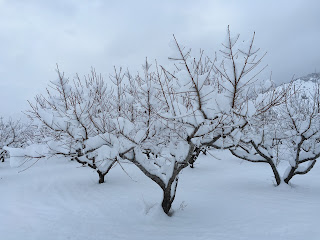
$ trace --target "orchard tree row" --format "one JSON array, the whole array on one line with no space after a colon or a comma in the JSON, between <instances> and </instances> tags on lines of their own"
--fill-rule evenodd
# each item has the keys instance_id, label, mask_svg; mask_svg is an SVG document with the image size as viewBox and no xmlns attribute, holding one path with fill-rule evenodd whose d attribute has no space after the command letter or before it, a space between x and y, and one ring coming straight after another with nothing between
<instances>
[{"instance_id":1,"label":"orchard tree row","mask_svg":"<svg viewBox=\"0 0 320 240\"><path fill-rule=\"evenodd\" d=\"M99 183L103 183L106 175L116 163L131 162L163 190L162 209L168 216L177 191L179 175L183 169L194 164L200 153L212 149L226 149L239 158L251 162L268 164L274 175L276 185L289 182L295 175L307 173L312 169L320 155L320 127L319 89L315 86L314 93L308 93L307 98L292 82L277 88L271 80L261 81L258 77L265 67L262 63L265 53L254 45L255 35L247 41L240 40L238 35L233 36L228 27L226 40L222 44L222 49L211 58L202 51L194 55L190 50L179 44L174 36L171 46L174 54L169 57L173 65L165 67L157 62L150 63L146 60L143 65L143 71L133 74L121 68L116 68L108 81L94 71L84 78L79 76L70 80L57 68L58 79L50 84L45 94L38 95L30 104L29 116L37 134L33 133L33 144L27 147L23 144L10 146L11 142L21 134L15 131L23 128L13 123L8 123L13 131L6 133L10 128L0 125L1 147L11 154L12 161L18 158L40 158L60 155L78 162L95 170L99 177ZM278 170L279 161L288 161L288 170L282 175Z\"/></svg>"}]
</instances>

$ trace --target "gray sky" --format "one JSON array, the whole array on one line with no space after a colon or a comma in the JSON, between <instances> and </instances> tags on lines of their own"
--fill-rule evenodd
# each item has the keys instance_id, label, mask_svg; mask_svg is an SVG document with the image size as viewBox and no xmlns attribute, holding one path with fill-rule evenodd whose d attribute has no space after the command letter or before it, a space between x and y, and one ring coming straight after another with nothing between
<instances>
[{"instance_id":1,"label":"gray sky","mask_svg":"<svg viewBox=\"0 0 320 240\"><path fill-rule=\"evenodd\" d=\"M264 75L269 76L271 71L274 80L279 83L291 80L293 76L302 76L320 68L320 0L303 1L287 0L243 1L187 1L165 1L77 0L0 0L0 116L14 116L28 108L27 100L32 100L36 94L42 92L49 82L56 79L55 67L57 62L67 76L72 77L77 73L81 75L88 73L92 65L107 78L114 65L137 69L147 56L151 60L156 59L160 62L165 62L170 52L168 45L174 34L181 43L196 50L202 48L210 55L219 47L225 36L227 24L234 33L240 33L242 37L250 36L256 30L256 45L269 53L264 61L270 65Z\"/></svg>"}]
</instances>

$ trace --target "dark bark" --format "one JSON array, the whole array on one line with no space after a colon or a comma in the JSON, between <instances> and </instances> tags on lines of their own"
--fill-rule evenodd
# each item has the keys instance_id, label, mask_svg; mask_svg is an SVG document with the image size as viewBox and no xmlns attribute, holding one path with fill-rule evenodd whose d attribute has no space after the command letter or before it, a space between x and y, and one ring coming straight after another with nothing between
<instances>
[{"instance_id":1,"label":"dark bark","mask_svg":"<svg viewBox=\"0 0 320 240\"><path fill-rule=\"evenodd\" d=\"M83 161L82 161L78 158L80 157L84 154L81 154L81 150L76 152L78 153L78 156L73 158L78 162L82 164L90 167L91 168L96 170L98 174L99 178L99 184L104 183L105 181L105 177L117 161L117 159L114 159L112 163L110 165L106 171L103 171L99 170L95 162L95 158L93 156L92 163L90 163Z\"/></svg>"},{"instance_id":2,"label":"dark bark","mask_svg":"<svg viewBox=\"0 0 320 240\"><path fill-rule=\"evenodd\" d=\"M274 164L272 156L269 156L265 155L253 141L250 141L251 144L254 148L257 154L258 154L263 158L261 159L250 159L250 157L243 156L239 155L234 151L231 149L230 148L230 152L235 156L246 161L257 163L268 163L270 166L273 172L276 183L277 186L281 184L281 178L278 170L275 164ZM250 152L245 149L246 148L241 148L248 153Z\"/></svg>"},{"instance_id":3,"label":"dark bark","mask_svg":"<svg viewBox=\"0 0 320 240\"><path fill-rule=\"evenodd\" d=\"M172 181L173 177L172 180L171 178L167 187L163 189L163 193L162 208L165 213L169 216L173 215L172 214L170 211L172 206L172 204L175 198L177 186L178 184L178 178L174 178ZM174 189L172 189L173 187ZM173 192L171 191L173 190Z\"/></svg>"},{"instance_id":4,"label":"dark bark","mask_svg":"<svg viewBox=\"0 0 320 240\"><path fill-rule=\"evenodd\" d=\"M100 171L98 169L97 173L98 171L99 179L99 184L104 183L105 179L105 174L104 174Z\"/></svg>"},{"instance_id":5,"label":"dark bark","mask_svg":"<svg viewBox=\"0 0 320 240\"><path fill-rule=\"evenodd\" d=\"M0 161L3 162L5 161L5 156L7 155L7 151L5 150L3 150L0 154Z\"/></svg>"},{"instance_id":6,"label":"dark bark","mask_svg":"<svg viewBox=\"0 0 320 240\"><path fill-rule=\"evenodd\" d=\"M281 183L281 179L278 171L274 163L272 162L274 161L268 161L268 162L271 167L276 181L276 185L279 186Z\"/></svg>"},{"instance_id":7,"label":"dark bark","mask_svg":"<svg viewBox=\"0 0 320 240\"><path fill-rule=\"evenodd\" d=\"M295 174L294 175L296 168L295 167L291 167L290 171L288 175L284 180L285 183L288 184L289 184L289 182Z\"/></svg>"},{"instance_id":8,"label":"dark bark","mask_svg":"<svg viewBox=\"0 0 320 240\"><path fill-rule=\"evenodd\" d=\"M170 190L171 189L165 189L163 192L162 208L164 212L165 212L168 216L172 205L171 197Z\"/></svg>"},{"instance_id":9,"label":"dark bark","mask_svg":"<svg viewBox=\"0 0 320 240\"><path fill-rule=\"evenodd\" d=\"M297 169L297 167L293 167L291 168L289 173L288 175L284 180L285 183L289 184L290 180L296 175L300 175L307 174L314 166L316 162L316 160L313 160L313 161L308 168L307 168L303 171L296 171Z\"/></svg>"},{"instance_id":10,"label":"dark bark","mask_svg":"<svg viewBox=\"0 0 320 240\"><path fill-rule=\"evenodd\" d=\"M295 174L296 169L298 168L300 155L301 149L301 147L303 143L306 139L303 134L302 136L301 134L301 139L299 143L297 145L297 150L295 158L295 166L292 166L288 175L284 180L284 182L288 184L289 182Z\"/></svg>"},{"instance_id":11,"label":"dark bark","mask_svg":"<svg viewBox=\"0 0 320 240\"><path fill-rule=\"evenodd\" d=\"M194 164L201 152L201 148L200 147L196 147L192 156L189 160L189 164L191 168L194 168Z\"/></svg>"},{"instance_id":12,"label":"dark bark","mask_svg":"<svg viewBox=\"0 0 320 240\"><path fill-rule=\"evenodd\" d=\"M272 155L271 157L267 156L262 152L261 152L259 148L254 142L255 141L251 141L251 143L254 148L259 155L265 159L272 169L277 185L277 186L280 185L281 181L281 180L278 170L275 165L273 161Z\"/></svg>"},{"instance_id":13,"label":"dark bark","mask_svg":"<svg viewBox=\"0 0 320 240\"><path fill-rule=\"evenodd\" d=\"M105 177L117 161L118 160L114 160L110 165L106 171L104 172L99 171L101 170L97 170L99 177L99 184L104 183L105 179Z\"/></svg>"},{"instance_id":14,"label":"dark bark","mask_svg":"<svg viewBox=\"0 0 320 240\"><path fill-rule=\"evenodd\" d=\"M143 165L138 162L135 156L135 152L133 147L124 152L118 155L122 158L130 161L138 167L142 172L159 186L163 191L163 196L162 203L161 205L164 212L169 216L171 216L171 214L170 210L173 202L175 198L177 186L178 184L178 176L181 171L189 165L190 158L191 158L195 148L191 141L189 143L189 151L187 156L183 162L176 162L174 168L172 175L167 184L159 177L157 175L153 174L146 169ZM126 154L130 152L131 150L133 154L133 156L129 158Z\"/></svg>"}]
</instances>

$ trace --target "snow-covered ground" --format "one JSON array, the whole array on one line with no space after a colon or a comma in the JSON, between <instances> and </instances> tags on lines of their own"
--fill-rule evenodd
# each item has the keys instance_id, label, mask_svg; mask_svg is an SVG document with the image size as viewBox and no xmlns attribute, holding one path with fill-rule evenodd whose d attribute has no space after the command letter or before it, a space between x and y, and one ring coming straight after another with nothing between
<instances>
[{"instance_id":1,"label":"snow-covered ground","mask_svg":"<svg viewBox=\"0 0 320 240\"><path fill-rule=\"evenodd\" d=\"M181 175L176 198L173 207L176 213L170 218L162 213L159 204L162 194L158 186L136 169L135 165L123 164L130 177L117 165L106 177L106 183L98 185L98 175L89 168L79 167L79 164L61 159L42 160L27 170L17 173L25 168L10 168L8 162L0 164L0 240L71 239L77 240L142 239L184 239L203 239L226 240L231 239L274 240L279 239L302 240L320 239L320 167L316 165L308 175L294 177L293 186L274 187L271 169L265 164L243 162L236 159L226 152L212 152L219 160L203 155L198 159L195 169L186 168Z\"/></svg>"}]
</instances>

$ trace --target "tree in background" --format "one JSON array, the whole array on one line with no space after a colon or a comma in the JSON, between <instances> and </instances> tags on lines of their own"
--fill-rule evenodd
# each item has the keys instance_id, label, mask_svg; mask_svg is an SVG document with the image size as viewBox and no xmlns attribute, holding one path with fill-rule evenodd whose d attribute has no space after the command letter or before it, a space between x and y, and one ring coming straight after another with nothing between
<instances>
[{"instance_id":1,"label":"tree in background","mask_svg":"<svg viewBox=\"0 0 320 240\"><path fill-rule=\"evenodd\" d=\"M11 147L20 148L27 146L32 141L33 135L32 126L28 124L23 123L19 121L14 121L10 118L7 122L2 118L0 118L0 161L4 163L5 159L9 157L9 153L3 148L7 147Z\"/></svg>"},{"instance_id":2,"label":"tree in background","mask_svg":"<svg viewBox=\"0 0 320 240\"><path fill-rule=\"evenodd\" d=\"M319 84L314 84L314 89L311 89L310 92L301 90L299 91L285 102L278 110L279 122L279 127L281 130L282 136L282 144L286 150L286 154L284 154L289 161L289 166L284 174L283 178L285 183L289 183L292 178L296 175L302 175L308 173L314 166L317 160L320 156L320 117Z\"/></svg>"},{"instance_id":3,"label":"tree in background","mask_svg":"<svg viewBox=\"0 0 320 240\"><path fill-rule=\"evenodd\" d=\"M111 141L105 133L111 131L109 123L114 105L110 90L109 91L102 77L96 74L94 70L82 80L77 76L71 83L57 68L58 77L57 81L51 83L50 88L48 88L46 96L42 95L36 96L35 103L30 103L31 108L29 115L33 121L46 130L46 137L43 143L46 145L43 152L35 154L26 154L26 156L33 157L46 157L56 155L61 155L73 160L75 160L84 165L96 170L99 176L99 183L103 183L105 176L116 162L116 157L107 147Z\"/></svg>"}]
</instances>

